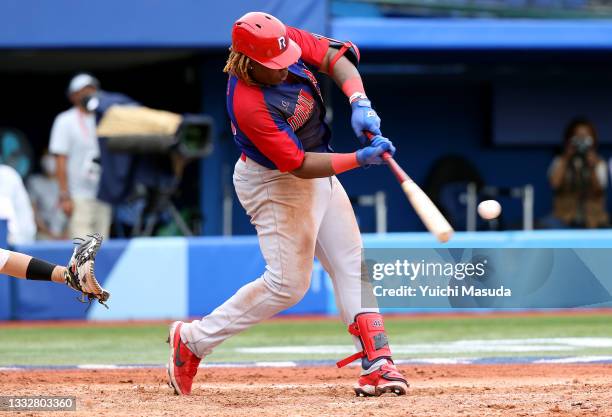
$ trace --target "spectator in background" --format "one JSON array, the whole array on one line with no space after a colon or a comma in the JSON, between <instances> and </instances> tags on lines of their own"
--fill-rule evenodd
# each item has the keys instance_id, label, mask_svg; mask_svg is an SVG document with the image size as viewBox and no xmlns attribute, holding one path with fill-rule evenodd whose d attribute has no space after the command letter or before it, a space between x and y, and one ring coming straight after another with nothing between
<instances>
[{"instance_id":1,"label":"spectator in background","mask_svg":"<svg viewBox=\"0 0 612 417\"><path fill-rule=\"evenodd\" d=\"M31 243L35 240L36 228L31 203L19 173L13 168L7 165L0 164L0 219L6 219L8 224L8 233L7 240L10 245Z\"/></svg>"},{"instance_id":2,"label":"spectator in background","mask_svg":"<svg viewBox=\"0 0 612 417\"><path fill-rule=\"evenodd\" d=\"M564 228L570 227L577 228L594 228L607 227L609 223L609 217L606 208L607 167L606 162L597 154L598 138L594 125L586 119L578 118L571 121L565 130L563 148L562 153L554 158L549 169L549 181L554 192L552 217L546 223L546 227L553 228L559 227Z\"/></svg>"},{"instance_id":3,"label":"spectator in background","mask_svg":"<svg viewBox=\"0 0 612 417\"><path fill-rule=\"evenodd\" d=\"M68 239L67 226L67 218L60 206L60 189L56 177L56 159L46 151L41 159L41 167L44 174L35 174L30 176L27 183L27 186L32 204L37 228L37 239L42 240L48 239L53 240Z\"/></svg>"},{"instance_id":4,"label":"spectator in background","mask_svg":"<svg viewBox=\"0 0 612 417\"><path fill-rule=\"evenodd\" d=\"M100 166L98 161L100 154L98 139L96 133L96 122L94 114L85 107L86 99L97 93L99 86L98 80L91 75L82 73L73 77L69 84L67 93L73 107L57 115L52 128L49 149L56 157L57 171L60 193L60 204L63 211L69 218L69 232L71 236L85 236L96 232L108 237L111 221L111 206L97 199L97 195L100 177Z\"/></svg>"}]
</instances>

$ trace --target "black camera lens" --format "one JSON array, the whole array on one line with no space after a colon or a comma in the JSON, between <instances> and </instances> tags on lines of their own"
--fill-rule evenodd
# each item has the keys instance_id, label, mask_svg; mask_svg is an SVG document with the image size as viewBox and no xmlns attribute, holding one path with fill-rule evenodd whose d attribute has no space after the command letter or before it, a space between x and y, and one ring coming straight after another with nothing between
<instances>
[{"instance_id":1,"label":"black camera lens","mask_svg":"<svg viewBox=\"0 0 612 417\"><path fill-rule=\"evenodd\" d=\"M586 154L593 144L593 139L590 137L576 137L572 138L572 144L578 154Z\"/></svg>"}]
</instances>

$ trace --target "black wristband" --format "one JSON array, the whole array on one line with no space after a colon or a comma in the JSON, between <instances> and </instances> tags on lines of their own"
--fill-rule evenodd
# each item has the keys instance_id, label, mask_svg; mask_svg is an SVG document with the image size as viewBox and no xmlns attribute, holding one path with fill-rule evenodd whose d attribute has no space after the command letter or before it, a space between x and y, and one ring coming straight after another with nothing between
<instances>
[{"instance_id":1,"label":"black wristband","mask_svg":"<svg viewBox=\"0 0 612 417\"><path fill-rule=\"evenodd\" d=\"M26 279L30 280L51 281L53 271L56 265L47 262L36 258L32 258L29 263L26 272Z\"/></svg>"}]
</instances>

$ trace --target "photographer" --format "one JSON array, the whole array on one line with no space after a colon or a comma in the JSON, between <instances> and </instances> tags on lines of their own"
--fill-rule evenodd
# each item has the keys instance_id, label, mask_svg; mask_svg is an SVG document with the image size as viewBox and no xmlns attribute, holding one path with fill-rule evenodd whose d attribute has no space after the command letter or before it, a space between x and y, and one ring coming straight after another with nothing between
<instances>
[{"instance_id":1,"label":"photographer","mask_svg":"<svg viewBox=\"0 0 612 417\"><path fill-rule=\"evenodd\" d=\"M607 165L597 152L598 139L596 129L591 122L585 119L573 119L566 128L564 138L564 146L562 154L554 158L549 169L549 180L554 193L552 218L547 227L599 228L609 226L609 219L605 204L605 191L607 184Z\"/></svg>"},{"instance_id":2,"label":"photographer","mask_svg":"<svg viewBox=\"0 0 612 417\"><path fill-rule=\"evenodd\" d=\"M56 158L57 177L60 190L60 206L62 210L69 219L69 236L86 236L97 232L107 237L109 233L111 221L111 206L97 198L101 172L99 163L100 151L98 139L96 132L96 121L94 113L86 107L85 100L99 90L99 81L89 74L81 73L72 78L67 89L67 96L72 104L71 108L61 113L56 117L51 132L49 150Z\"/></svg>"}]
</instances>

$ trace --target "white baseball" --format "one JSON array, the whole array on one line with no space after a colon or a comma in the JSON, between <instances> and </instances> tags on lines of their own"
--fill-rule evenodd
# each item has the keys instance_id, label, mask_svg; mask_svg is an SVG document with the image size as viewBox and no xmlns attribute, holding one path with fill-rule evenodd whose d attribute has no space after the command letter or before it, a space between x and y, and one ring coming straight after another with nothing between
<instances>
[{"instance_id":1,"label":"white baseball","mask_svg":"<svg viewBox=\"0 0 612 417\"><path fill-rule=\"evenodd\" d=\"M496 218L500 215L502 208L498 201L494 200L486 200L481 202L478 206L477 210L479 214L483 219L490 220Z\"/></svg>"}]
</instances>

